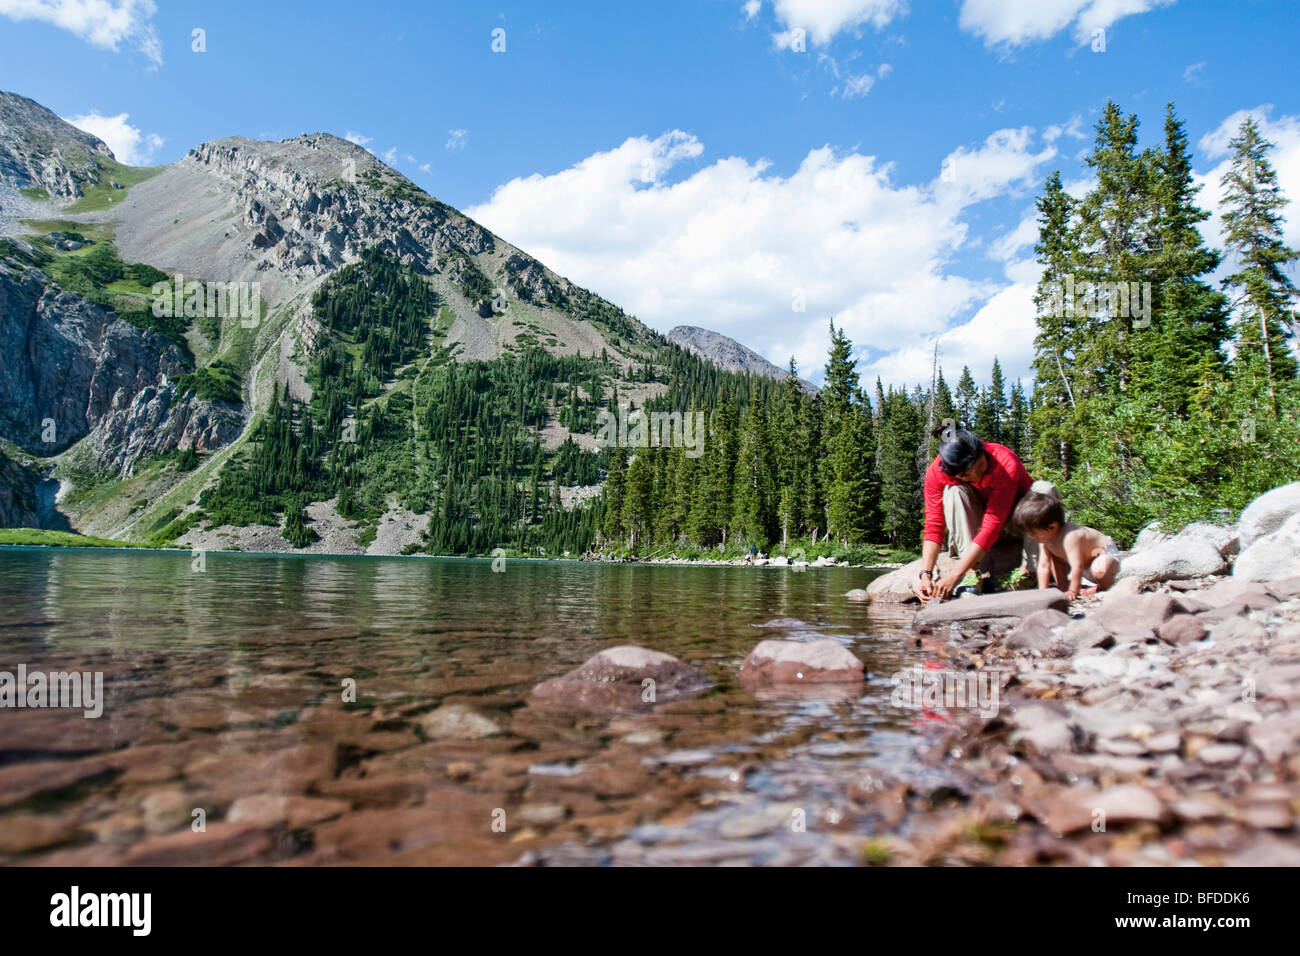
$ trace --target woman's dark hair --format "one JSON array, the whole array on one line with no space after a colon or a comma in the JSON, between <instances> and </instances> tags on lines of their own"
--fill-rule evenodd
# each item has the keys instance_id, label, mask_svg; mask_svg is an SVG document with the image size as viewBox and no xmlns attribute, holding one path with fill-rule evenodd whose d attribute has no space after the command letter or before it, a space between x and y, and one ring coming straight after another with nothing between
<instances>
[{"instance_id":1,"label":"woman's dark hair","mask_svg":"<svg viewBox=\"0 0 1300 956\"><path fill-rule=\"evenodd\" d=\"M1015 509L1012 518L1013 523L1024 531L1043 530L1055 523L1065 524L1066 518L1062 503L1057 497L1039 492L1030 491L1021 500Z\"/></svg>"},{"instance_id":2,"label":"woman's dark hair","mask_svg":"<svg viewBox=\"0 0 1300 956\"><path fill-rule=\"evenodd\" d=\"M984 447L981 441L969 431L962 429L945 433L947 437L940 443L938 451L940 467L943 473L951 477L957 477L969 469L984 453Z\"/></svg>"}]
</instances>

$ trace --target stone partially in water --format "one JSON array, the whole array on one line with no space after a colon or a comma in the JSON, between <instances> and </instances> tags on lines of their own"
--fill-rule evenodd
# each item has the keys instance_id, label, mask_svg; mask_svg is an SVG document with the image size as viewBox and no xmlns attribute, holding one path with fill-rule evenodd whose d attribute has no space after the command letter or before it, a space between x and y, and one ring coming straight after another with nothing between
<instances>
[{"instance_id":1,"label":"stone partially in water","mask_svg":"<svg viewBox=\"0 0 1300 956\"><path fill-rule=\"evenodd\" d=\"M741 666L740 675L742 680L773 684L797 683L856 682L864 680L864 665L856 656L834 640L825 638L809 642L766 640L757 645Z\"/></svg>"},{"instance_id":2,"label":"stone partially in water","mask_svg":"<svg viewBox=\"0 0 1300 956\"><path fill-rule=\"evenodd\" d=\"M1069 603L1064 593L1057 589L1052 588L977 596L943 602L931 601L916 616L916 623L929 625L944 624L982 619L1023 619L1038 611L1046 609L1067 611Z\"/></svg>"},{"instance_id":3,"label":"stone partially in water","mask_svg":"<svg viewBox=\"0 0 1300 956\"><path fill-rule=\"evenodd\" d=\"M632 645L621 645L601 651L579 667L562 676L546 681L534 688L533 695L545 701L588 712L605 712L649 707L656 703L688 697L708 689L712 684L702 672L670 655Z\"/></svg>"}]
</instances>

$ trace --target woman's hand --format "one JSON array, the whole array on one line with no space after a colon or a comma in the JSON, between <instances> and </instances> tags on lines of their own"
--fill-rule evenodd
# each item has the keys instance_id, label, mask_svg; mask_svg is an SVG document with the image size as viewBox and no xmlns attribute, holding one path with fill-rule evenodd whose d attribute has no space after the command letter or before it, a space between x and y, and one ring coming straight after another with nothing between
<instances>
[{"instance_id":1,"label":"woman's hand","mask_svg":"<svg viewBox=\"0 0 1300 956\"><path fill-rule=\"evenodd\" d=\"M965 571L955 571L936 582L933 587L934 597L940 600L944 600L951 596L954 590L960 583L964 576Z\"/></svg>"},{"instance_id":2,"label":"woman's hand","mask_svg":"<svg viewBox=\"0 0 1300 956\"><path fill-rule=\"evenodd\" d=\"M932 573L924 573L920 578L918 583L914 588L914 592L923 605L934 598L934 585Z\"/></svg>"}]
</instances>

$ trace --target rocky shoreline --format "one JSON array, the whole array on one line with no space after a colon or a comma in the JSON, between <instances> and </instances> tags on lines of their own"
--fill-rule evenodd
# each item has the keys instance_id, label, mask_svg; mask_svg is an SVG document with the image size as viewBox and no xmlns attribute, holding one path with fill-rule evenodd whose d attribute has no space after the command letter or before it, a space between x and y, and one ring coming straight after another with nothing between
<instances>
[{"instance_id":1,"label":"rocky shoreline","mask_svg":"<svg viewBox=\"0 0 1300 956\"><path fill-rule=\"evenodd\" d=\"M1148 534L1131 555L1117 588L1069 606L1059 591L1020 592L964 599L920 611L912 626L927 655L926 673L995 674L1000 700L995 714L978 713L971 706L946 709L953 724L917 755L923 763L948 768L958 781L945 809L934 809L934 793L918 792L900 780L856 780L856 792L928 811L906 839L885 835L882 844L897 862L933 863L960 860L1006 864L1300 865L1300 541L1299 482L1271 491L1251 504L1233 527L1194 526L1173 537ZM1182 577L1189 567L1207 573Z\"/></svg>"}]
</instances>

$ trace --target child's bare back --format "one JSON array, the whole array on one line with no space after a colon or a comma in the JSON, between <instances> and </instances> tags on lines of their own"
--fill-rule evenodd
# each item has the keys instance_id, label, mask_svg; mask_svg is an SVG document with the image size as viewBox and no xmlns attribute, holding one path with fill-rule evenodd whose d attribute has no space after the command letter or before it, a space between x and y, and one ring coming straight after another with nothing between
<instances>
[{"instance_id":1,"label":"child's bare back","mask_svg":"<svg viewBox=\"0 0 1300 956\"><path fill-rule=\"evenodd\" d=\"M1038 582L1040 587L1048 587L1052 576L1071 602L1082 594L1086 596L1112 587L1119 573L1119 552L1112 538L1092 528L1067 521L1058 499L1030 491L1017 508L1016 519L1026 534L1039 543L1041 559L1038 563ZM1093 584L1087 588L1082 587L1085 575Z\"/></svg>"}]
</instances>

